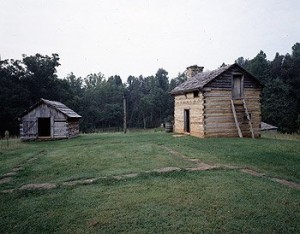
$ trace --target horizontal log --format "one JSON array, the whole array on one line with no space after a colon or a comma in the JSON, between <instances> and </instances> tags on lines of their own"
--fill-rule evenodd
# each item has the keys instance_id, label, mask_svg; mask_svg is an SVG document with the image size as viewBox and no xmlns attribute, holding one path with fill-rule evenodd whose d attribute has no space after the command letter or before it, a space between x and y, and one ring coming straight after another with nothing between
<instances>
[{"instance_id":1,"label":"horizontal log","mask_svg":"<svg viewBox=\"0 0 300 234\"><path fill-rule=\"evenodd\" d=\"M225 112L223 113L232 112L232 110L231 108L227 106L217 105L211 105L207 104L209 105L205 105L204 115L208 113L220 113ZM248 108L248 112L252 113L253 112L260 112L261 108L256 106L251 106ZM240 107L241 108L236 108L236 111L239 112L244 112L244 109Z\"/></svg>"},{"instance_id":2,"label":"horizontal log","mask_svg":"<svg viewBox=\"0 0 300 234\"><path fill-rule=\"evenodd\" d=\"M205 128L206 130L213 129L228 129L228 128L232 129L236 129L236 124L235 126L234 120L233 122L221 123L207 123L205 124Z\"/></svg>"},{"instance_id":3,"label":"horizontal log","mask_svg":"<svg viewBox=\"0 0 300 234\"><path fill-rule=\"evenodd\" d=\"M205 134L204 137L207 138L222 137L232 137L237 138L239 137L238 134L235 134L231 133L233 134L223 133L208 133L210 134ZM249 135L243 135L243 137L247 138L251 138L251 134ZM256 136L255 134L255 138L258 138L259 137L258 133Z\"/></svg>"},{"instance_id":4,"label":"horizontal log","mask_svg":"<svg viewBox=\"0 0 300 234\"><path fill-rule=\"evenodd\" d=\"M218 96L223 97L227 97L231 96L232 92L231 90L212 90L209 92L204 92L203 95L204 98Z\"/></svg>"}]
</instances>

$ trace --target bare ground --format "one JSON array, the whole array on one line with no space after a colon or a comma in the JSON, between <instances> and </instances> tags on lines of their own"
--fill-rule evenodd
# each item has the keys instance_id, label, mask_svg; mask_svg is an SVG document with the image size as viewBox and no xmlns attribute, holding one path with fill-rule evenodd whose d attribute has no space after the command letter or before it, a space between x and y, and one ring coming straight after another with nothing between
<instances>
[{"instance_id":1,"label":"bare ground","mask_svg":"<svg viewBox=\"0 0 300 234\"><path fill-rule=\"evenodd\" d=\"M48 190L46 189L53 189L57 187L57 185L53 183L40 183L36 184L27 184L20 187L19 190L31 190L44 189Z\"/></svg>"}]
</instances>

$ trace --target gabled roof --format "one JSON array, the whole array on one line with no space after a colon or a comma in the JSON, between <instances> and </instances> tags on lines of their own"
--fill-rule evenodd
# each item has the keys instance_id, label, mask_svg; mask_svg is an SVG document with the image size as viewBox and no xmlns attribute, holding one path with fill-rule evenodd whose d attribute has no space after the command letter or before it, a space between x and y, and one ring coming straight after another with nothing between
<instances>
[{"instance_id":1,"label":"gabled roof","mask_svg":"<svg viewBox=\"0 0 300 234\"><path fill-rule=\"evenodd\" d=\"M69 108L65 105L61 103L56 101L52 101L41 98L39 102L38 102L32 106L21 115L21 117L22 117L38 106L44 103L45 104L55 109L65 115L66 117L71 118L81 118L81 116L79 115L71 109Z\"/></svg>"},{"instance_id":2,"label":"gabled roof","mask_svg":"<svg viewBox=\"0 0 300 234\"><path fill-rule=\"evenodd\" d=\"M239 65L235 63L235 64L228 65L223 67L221 67L215 70L204 72L199 73L195 75L195 76L176 87L171 91L171 94L177 94L184 93L201 89L211 81L215 79L234 66L236 66L240 69L248 74L252 77L257 80L258 79Z\"/></svg>"}]
</instances>

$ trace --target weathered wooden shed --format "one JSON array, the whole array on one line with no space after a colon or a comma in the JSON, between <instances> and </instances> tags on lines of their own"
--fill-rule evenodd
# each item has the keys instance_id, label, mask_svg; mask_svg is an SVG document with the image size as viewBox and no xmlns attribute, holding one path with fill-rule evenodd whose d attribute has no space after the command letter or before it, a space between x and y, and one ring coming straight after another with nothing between
<instances>
[{"instance_id":1,"label":"weathered wooden shed","mask_svg":"<svg viewBox=\"0 0 300 234\"><path fill-rule=\"evenodd\" d=\"M23 141L29 140L42 139L56 139L71 138L79 135L79 120L81 116L60 102L52 101L44 99L40 99L40 101L35 104L22 114L20 118L20 136Z\"/></svg>"},{"instance_id":2,"label":"weathered wooden shed","mask_svg":"<svg viewBox=\"0 0 300 234\"><path fill-rule=\"evenodd\" d=\"M196 65L187 68L186 73L187 77L187 81L176 87L171 92L175 99L174 118L174 131L178 133L184 133L199 137L260 137L261 109L261 102L260 104L262 86L257 79L243 68L237 64L232 64L212 71L202 72L203 68Z\"/></svg>"}]
</instances>

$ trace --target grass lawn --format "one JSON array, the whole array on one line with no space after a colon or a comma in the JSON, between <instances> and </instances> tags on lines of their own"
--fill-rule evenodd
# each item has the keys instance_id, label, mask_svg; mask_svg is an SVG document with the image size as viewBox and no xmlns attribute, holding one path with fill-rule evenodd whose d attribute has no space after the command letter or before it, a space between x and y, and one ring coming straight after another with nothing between
<instances>
[{"instance_id":1,"label":"grass lawn","mask_svg":"<svg viewBox=\"0 0 300 234\"><path fill-rule=\"evenodd\" d=\"M300 140L266 139L200 139L192 137L174 137L163 132L148 131L123 134L118 133L85 135L69 140L21 143L15 140L7 147L5 141L0 141L0 175L11 172L13 168L22 167L9 182L0 184L0 191L20 188L23 184L38 183L56 183L59 187L49 190L15 191L11 193L0 193L0 233L38 233L51 232L74 233L112 232L139 233L165 232L169 233L188 232L209 232L300 233L300 190L290 188L270 180L269 176L300 183ZM178 154L214 165L224 165L251 169L265 174L265 177L257 177L243 173L236 169L227 169L223 167L208 171L178 171L167 173L158 173L151 170L167 167L189 168L195 166L193 162L178 156ZM78 185L71 187L61 186L62 182L96 177L100 179L89 185ZM111 177L131 173L139 173L137 177L120 180Z\"/></svg>"}]
</instances>

